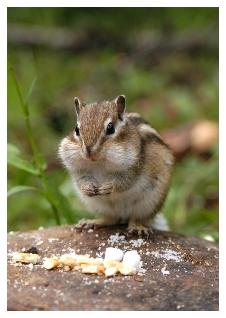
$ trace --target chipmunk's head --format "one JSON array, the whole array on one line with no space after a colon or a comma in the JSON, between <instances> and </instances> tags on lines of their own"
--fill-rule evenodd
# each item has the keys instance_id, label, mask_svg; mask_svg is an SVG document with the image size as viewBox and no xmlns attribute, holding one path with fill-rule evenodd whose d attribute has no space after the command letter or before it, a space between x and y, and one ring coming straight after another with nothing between
<instances>
[{"instance_id":1,"label":"chipmunk's head","mask_svg":"<svg viewBox=\"0 0 226 318\"><path fill-rule=\"evenodd\" d=\"M126 105L125 96L121 95L112 101L106 101L88 104L81 102L77 97L74 99L77 118L77 122L74 130L70 138L71 148L73 143L77 150L74 156L83 160L87 165L91 162L101 162L104 164L116 166L120 169L126 166L130 166L134 160L136 150L134 150L134 143L132 139L133 135L129 129L128 123L125 112Z\"/></svg>"},{"instance_id":2,"label":"chipmunk's head","mask_svg":"<svg viewBox=\"0 0 226 318\"><path fill-rule=\"evenodd\" d=\"M77 96L74 100L75 102L75 106L77 117L77 123L74 134L75 139L80 143L83 153L84 157L87 159L95 160L97 155L100 151L104 143L116 138L116 137L120 132L125 125L124 117L125 109L125 97L122 95L117 97L114 101L106 101L98 103L86 104L81 103Z\"/></svg>"}]
</instances>

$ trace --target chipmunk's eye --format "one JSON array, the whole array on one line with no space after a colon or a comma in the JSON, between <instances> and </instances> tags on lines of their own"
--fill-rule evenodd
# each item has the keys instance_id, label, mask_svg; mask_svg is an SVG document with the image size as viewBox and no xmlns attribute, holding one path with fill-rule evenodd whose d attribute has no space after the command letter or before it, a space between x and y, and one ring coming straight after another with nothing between
<instances>
[{"instance_id":1,"label":"chipmunk's eye","mask_svg":"<svg viewBox=\"0 0 226 318\"><path fill-rule=\"evenodd\" d=\"M80 136L80 132L78 126L76 126L75 131L77 136Z\"/></svg>"},{"instance_id":2,"label":"chipmunk's eye","mask_svg":"<svg viewBox=\"0 0 226 318\"><path fill-rule=\"evenodd\" d=\"M112 123L110 122L107 126L106 134L109 135L114 133L115 131L115 129Z\"/></svg>"}]
</instances>

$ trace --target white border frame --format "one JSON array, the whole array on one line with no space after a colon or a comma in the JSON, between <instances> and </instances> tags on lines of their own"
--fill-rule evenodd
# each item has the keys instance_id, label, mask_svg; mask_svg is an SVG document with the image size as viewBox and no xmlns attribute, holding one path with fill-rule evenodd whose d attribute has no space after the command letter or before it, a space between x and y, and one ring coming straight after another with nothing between
<instances>
[{"instance_id":1,"label":"white border frame","mask_svg":"<svg viewBox=\"0 0 226 318\"><path fill-rule=\"evenodd\" d=\"M199 7L220 7L220 105L225 105L219 108L220 130L220 165L221 171L220 180L220 210L223 211L220 215L220 234L222 233L223 228L223 224L226 224L225 219L226 207L225 200L223 200L223 190L226 191L226 168L225 164L226 155L223 130L224 126L223 118L224 119L226 103L226 88L225 90L226 80L225 75L226 67L225 58L226 60L225 33L226 9L223 1L211 0L158 0L146 1L142 0L138 1L132 0L122 0L108 1L107 5L105 1L88 1L58 0L2 0L0 4L0 43L1 81L0 79L1 87L1 110L0 123L1 149L6 150L1 152L0 160L1 168L1 180L6 180L7 176L6 152L7 142L7 69L6 60L7 62L7 7L107 7ZM7 257L6 249L7 229L7 187L5 181L0 184L1 217L0 230L1 235L0 240L1 253L0 268L1 289L0 290L0 309L2 312L1 318L4 315L21 315L26 316L31 314L28 312L6 312L7 301L6 297L7 271L6 257ZM191 314L199 317L203 315L210 317L221 314L225 311L225 307L223 299L225 299L225 289L223 288L226 282L224 271L220 270L220 312L167 312L167 316L190 317ZM54 312L55 316L72 316L77 315L85 317L92 313L86 312ZM159 317L165 314L165 312L138 312L138 315L146 316L155 315L155 317ZM226 262L226 258L225 253L221 253L220 268L222 269ZM32 315L42 315L47 316L53 314L52 312L32 312ZM223 251L224 238L220 235L220 250ZM105 316L107 312L97 312L98 316ZM107 315L114 317L116 312L108 312ZM117 312L117 315L126 315L126 312ZM129 315L137 313L135 312L129 312Z\"/></svg>"}]
</instances>

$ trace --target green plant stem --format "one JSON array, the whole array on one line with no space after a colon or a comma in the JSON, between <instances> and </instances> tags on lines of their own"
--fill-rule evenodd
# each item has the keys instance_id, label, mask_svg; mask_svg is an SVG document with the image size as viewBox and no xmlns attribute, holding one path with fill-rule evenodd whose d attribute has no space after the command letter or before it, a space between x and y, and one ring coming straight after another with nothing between
<instances>
[{"instance_id":1,"label":"green plant stem","mask_svg":"<svg viewBox=\"0 0 226 318\"><path fill-rule=\"evenodd\" d=\"M39 174L44 192L46 198L49 202L53 211L56 221L56 222L59 226L61 224L60 219L59 212L51 197L51 195L49 189L49 184L45 174L45 169L43 166L44 159L42 155L39 151L33 136L32 131L30 120L30 116L29 112L28 112L25 118L27 133L28 131L29 141L32 151L35 163L36 166L39 171Z\"/></svg>"},{"instance_id":2,"label":"green plant stem","mask_svg":"<svg viewBox=\"0 0 226 318\"><path fill-rule=\"evenodd\" d=\"M59 226L61 224L60 219L59 212L57 207L53 201L51 193L50 185L49 184L45 174L45 169L43 163L44 163L44 159L42 155L39 151L34 138L32 129L30 121L30 114L29 110L28 103L24 101L19 84L15 75L15 73L12 66L10 64L10 72L14 81L15 85L19 98L22 109L24 114L25 122L29 144L30 144L34 160L35 165L39 172L39 176L41 180L43 191L46 198L49 202L53 211L56 221L56 222Z\"/></svg>"},{"instance_id":3,"label":"green plant stem","mask_svg":"<svg viewBox=\"0 0 226 318\"><path fill-rule=\"evenodd\" d=\"M38 148L34 139L30 122L30 116L29 112L28 112L25 118L27 133L28 131L29 141L32 151L34 158L35 164L38 170L39 170L39 174L44 192L45 196L49 202L53 211L56 221L56 222L59 226L61 224L60 219L59 212L56 206L51 197L51 195L49 189L49 184L45 174L45 170L43 166L43 164L44 160L42 155L38 150Z\"/></svg>"},{"instance_id":4,"label":"green plant stem","mask_svg":"<svg viewBox=\"0 0 226 318\"><path fill-rule=\"evenodd\" d=\"M59 214L58 210L54 203L52 203L49 199L49 202L53 211L57 225L61 225L60 217Z\"/></svg>"}]
</instances>

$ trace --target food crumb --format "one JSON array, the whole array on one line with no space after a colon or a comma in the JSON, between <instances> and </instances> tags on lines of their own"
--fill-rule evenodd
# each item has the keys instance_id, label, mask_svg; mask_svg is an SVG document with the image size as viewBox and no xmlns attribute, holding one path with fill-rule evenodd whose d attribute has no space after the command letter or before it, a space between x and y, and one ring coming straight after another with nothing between
<instances>
[{"instance_id":1,"label":"food crumb","mask_svg":"<svg viewBox=\"0 0 226 318\"><path fill-rule=\"evenodd\" d=\"M165 275L169 275L170 273L167 269L166 271L166 266L164 266L161 270L162 274Z\"/></svg>"},{"instance_id":2,"label":"food crumb","mask_svg":"<svg viewBox=\"0 0 226 318\"><path fill-rule=\"evenodd\" d=\"M132 244L132 247L137 247L135 248L140 247L144 244L144 240L140 238L136 240L132 240L128 241Z\"/></svg>"},{"instance_id":3,"label":"food crumb","mask_svg":"<svg viewBox=\"0 0 226 318\"><path fill-rule=\"evenodd\" d=\"M155 251L151 252L151 255L153 255L157 258L162 258L168 260L172 260L176 262L181 262L183 260L182 257L181 253L178 252L170 249L166 249L166 250L159 251Z\"/></svg>"},{"instance_id":4,"label":"food crumb","mask_svg":"<svg viewBox=\"0 0 226 318\"><path fill-rule=\"evenodd\" d=\"M56 238L49 238L48 241L50 243L55 242L53 241L58 241L60 239Z\"/></svg>"},{"instance_id":5,"label":"food crumb","mask_svg":"<svg viewBox=\"0 0 226 318\"><path fill-rule=\"evenodd\" d=\"M44 243L44 241L40 240L42 241L37 242L36 245L37 246L38 246Z\"/></svg>"},{"instance_id":6,"label":"food crumb","mask_svg":"<svg viewBox=\"0 0 226 318\"><path fill-rule=\"evenodd\" d=\"M177 307L175 308L180 309L184 307L184 305L183 305L177 305Z\"/></svg>"},{"instance_id":7,"label":"food crumb","mask_svg":"<svg viewBox=\"0 0 226 318\"><path fill-rule=\"evenodd\" d=\"M144 273L142 272L138 272L137 275L140 276L144 276Z\"/></svg>"},{"instance_id":8,"label":"food crumb","mask_svg":"<svg viewBox=\"0 0 226 318\"><path fill-rule=\"evenodd\" d=\"M34 263L29 263L28 266L30 270L33 270L34 265L32 264Z\"/></svg>"},{"instance_id":9,"label":"food crumb","mask_svg":"<svg viewBox=\"0 0 226 318\"><path fill-rule=\"evenodd\" d=\"M58 266L59 264L59 262L57 258L51 257L53 258L44 258L43 266L44 268L50 270L48 269L52 269Z\"/></svg>"},{"instance_id":10,"label":"food crumb","mask_svg":"<svg viewBox=\"0 0 226 318\"><path fill-rule=\"evenodd\" d=\"M125 239L125 235L119 235L119 233L114 234L116 235L111 235L109 239L108 238L108 243L110 244L114 244L122 242L126 243L124 242L126 242Z\"/></svg>"},{"instance_id":11,"label":"food crumb","mask_svg":"<svg viewBox=\"0 0 226 318\"><path fill-rule=\"evenodd\" d=\"M40 260L40 256L36 254L29 253L25 253L15 252L14 254L13 252L12 259L13 263L17 263L17 262L21 263L25 263L30 264L28 263L37 264Z\"/></svg>"},{"instance_id":12,"label":"food crumb","mask_svg":"<svg viewBox=\"0 0 226 318\"><path fill-rule=\"evenodd\" d=\"M208 240L206 241L214 242L215 241L213 237L210 235L203 235L203 237L202 235L203 239Z\"/></svg>"}]
</instances>

